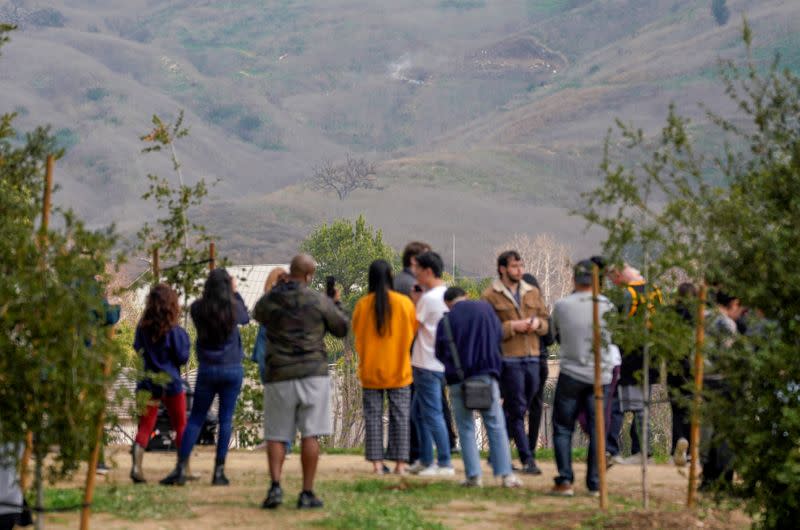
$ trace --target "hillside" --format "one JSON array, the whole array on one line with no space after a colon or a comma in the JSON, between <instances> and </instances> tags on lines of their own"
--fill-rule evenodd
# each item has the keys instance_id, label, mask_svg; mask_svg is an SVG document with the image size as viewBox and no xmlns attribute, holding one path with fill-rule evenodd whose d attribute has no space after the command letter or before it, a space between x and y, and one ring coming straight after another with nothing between
<instances>
[{"instance_id":1,"label":"hillside","mask_svg":"<svg viewBox=\"0 0 800 530\"><path fill-rule=\"evenodd\" d=\"M4 110L17 109L21 128L50 122L69 154L59 165L60 203L71 205L94 223L115 219L124 231L133 231L148 213L140 198L148 171L166 174L168 167L157 158L141 156L138 137L147 131L153 112L169 117L185 108L192 135L178 148L187 175L223 179L201 217L222 238L220 247L237 261L281 261L319 221L363 213L398 247L410 237L421 237L449 250L455 235L459 266L474 273L490 271L491 251L513 232L550 231L581 253L596 248L597 234L582 235L582 222L568 215L579 203L579 194L596 182L602 139L616 116L655 132L661 124L670 100L697 119L697 140L712 148L719 141L707 134L698 100L728 114L715 71L718 57L741 58L740 21L745 13L755 32L755 59L765 64L779 50L786 65L800 72L800 3L795 0L729 0L730 21L718 26L706 0L324 0L153 1L149 0L0 0L0 19L21 25L3 52L0 86ZM378 161L382 190L358 192L344 202L303 188L302 183L317 163L342 159L348 151Z\"/></svg>"}]
</instances>

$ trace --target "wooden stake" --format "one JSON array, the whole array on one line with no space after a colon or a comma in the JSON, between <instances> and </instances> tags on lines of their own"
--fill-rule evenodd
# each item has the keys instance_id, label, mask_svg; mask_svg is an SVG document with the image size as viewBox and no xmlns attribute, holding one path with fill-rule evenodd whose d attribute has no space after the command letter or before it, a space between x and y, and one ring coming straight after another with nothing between
<instances>
[{"instance_id":1,"label":"wooden stake","mask_svg":"<svg viewBox=\"0 0 800 530\"><path fill-rule=\"evenodd\" d=\"M690 451L691 455L689 477L689 484L687 498L687 506L692 509L695 504L695 498L697 483L697 468L699 460L700 428L700 410L702 402L703 378L704 363L703 358L703 353L705 325L705 309L707 293L706 285L700 285L696 325L696 338L694 368L695 383L694 402L692 410L690 437Z\"/></svg>"},{"instance_id":2,"label":"wooden stake","mask_svg":"<svg viewBox=\"0 0 800 530\"><path fill-rule=\"evenodd\" d=\"M53 178L55 159L53 155L48 155L46 161L46 169L43 198L42 216L39 237L40 250L44 253L47 240L47 234L49 227ZM20 486L23 493L26 491L28 484L27 476L28 472L29 462L32 455L33 445L33 439L32 432L29 431L26 435L26 444L20 464ZM44 270L46 264L42 261L39 266Z\"/></svg>"},{"instance_id":3,"label":"wooden stake","mask_svg":"<svg viewBox=\"0 0 800 530\"><path fill-rule=\"evenodd\" d=\"M600 292L599 267L594 264L593 269L592 296L593 306L593 340L594 362L594 383L595 417L596 457L600 486L600 506L602 510L607 510L608 506L607 486L606 481L605 416L604 397L602 381L601 350L601 333L599 309L599 296Z\"/></svg>"},{"instance_id":4,"label":"wooden stake","mask_svg":"<svg viewBox=\"0 0 800 530\"><path fill-rule=\"evenodd\" d=\"M25 447L20 464L20 487L22 492L24 493L28 486L28 472L29 462L32 455L33 445L33 439L32 432L28 431L26 435L26 442Z\"/></svg>"},{"instance_id":5,"label":"wooden stake","mask_svg":"<svg viewBox=\"0 0 800 530\"><path fill-rule=\"evenodd\" d=\"M90 459L88 467L83 506L81 514L80 530L88 530L95 485L97 465L103 440L105 413L105 403L106 397L104 393L103 400L103 406L100 411L98 416L95 443ZM110 377L112 369L112 359L108 355L104 361L103 370L104 379L106 380ZM109 339L113 339L114 333L114 327L110 326L107 332Z\"/></svg>"},{"instance_id":6,"label":"wooden stake","mask_svg":"<svg viewBox=\"0 0 800 530\"><path fill-rule=\"evenodd\" d=\"M159 256L158 247L154 247L152 253L152 271L154 282L153 280L154 285L159 283L160 279Z\"/></svg>"},{"instance_id":7,"label":"wooden stake","mask_svg":"<svg viewBox=\"0 0 800 530\"><path fill-rule=\"evenodd\" d=\"M209 271L213 271L215 269L216 261L216 253L215 244L212 240L209 245Z\"/></svg>"}]
</instances>

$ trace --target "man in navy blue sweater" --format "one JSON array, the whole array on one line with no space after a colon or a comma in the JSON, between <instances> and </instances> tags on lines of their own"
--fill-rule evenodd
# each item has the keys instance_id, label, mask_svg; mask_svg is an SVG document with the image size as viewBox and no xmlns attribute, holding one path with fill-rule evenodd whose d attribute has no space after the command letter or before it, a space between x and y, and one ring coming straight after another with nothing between
<instances>
[{"instance_id":1,"label":"man in navy blue sweater","mask_svg":"<svg viewBox=\"0 0 800 530\"><path fill-rule=\"evenodd\" d=\"M450 310L439 323L437 328L435 350L437 358L444 364L446 378L462 445L462 456L465 467L466 480L461 484L467 487L482 487L480 457L476 443L473 411L465 407L461 380L453 357L454 351L458 356L464 379L479 379L492 383L492 404L490 408L480 411L488 435L492 466L494 475L502 478L503 487L518 487L522 485L518 478L512 473L510 450L503 411L500 402L499 379L502 362L500 348L503 334L501 324L492 306L488 302L468 300L462 288L449 287L443 296ZM452 334L452 344L447 329L448 325Z\"/></svg>"}]
</instances>

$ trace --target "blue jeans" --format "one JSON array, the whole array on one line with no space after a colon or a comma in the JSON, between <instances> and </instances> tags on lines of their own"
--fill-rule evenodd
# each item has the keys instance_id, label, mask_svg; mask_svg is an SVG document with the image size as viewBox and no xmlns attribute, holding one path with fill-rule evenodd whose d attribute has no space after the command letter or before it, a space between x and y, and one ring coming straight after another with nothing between
<instances>
[{"instance_id":1,"label":"blue jeans","mask_svg":"<svg viewBox=\"0 0 800 530\"><path fill-rule=\"evenodd\" d=\"M500 383L500 387L503 398L503 406L508 434L514 441L517 447L522 464L526 465L533 458L525 426L525 419L538 392L540 384L540 370L539 357L522 358L503 359Z\"/></svg>"},{"instance_id":2,"label":"blue jeans","mask_svg":"<svg viewBox=\"0 0 800 530\"><path fill-rule=\"evenodd\" d=\"M415 392L412 402L412 420L415 424L419 441L420 461L425 467L433 464L433 443L436 443L439 467L447 467L451 466L448 432L445 424L442 406L442 390L444 383L444 373L413 367L413 375Z\"/></svg>"},{"instance_id":3,"label":"blue jeans","mask_svg":"<svg viewBox=\"0 0 800 530\"><path fill-rule=\"evenodd\" d=\"M599 479L596 455L596 433L594 427L595 416L593 392L593 384L581 382L561 372L559 376L555 392L553 416L554 433L553 438L557 469L559 474L555 481L558 485L566 482L573 483L574 479L571 462L571 442L578 414L580 408L586 410L588 424L590 428L590 440L587 457L588 463L586 482L587 488L591 491L599 491ZM608 396L608 385L604 385L604 392L605 400Z\"/></svg>"},{"instance_id":4,"label":"blue jeans","mask_svg":"<svg viewBox=\"0 0 800 530\"><path fill-rule=\"evenodd\" d=\"M224 463L232 431L232 421L237 400L242 385L243 375L243 365L238 364L203 365L199 367L190 416L183 437L178 457L182 460L188 459L199 435L215 396L219 394L218 435L216 453L216 463Z\"/></svg>"},{"instance_id":5,"label":"blue jeans","mask_svg":"<svg viewBox=\"0 0 800 530\"><path fill-rule=\"evenodd\" d=\"M493 402L491 408L480 413L487 432L491 457L491 463L495 477L508 475L512 472L510 450L503 411L500 402L499 382L489 375L475 377L487 381L491 381L492 387ZM464 463L466 477L471 478L481 476L480 457L476 441L474 416L473 411L465 408L463 398L463 390L461 384L449 385L451 399L461 443L462 457Z\"/></svg>"}]
</instances>

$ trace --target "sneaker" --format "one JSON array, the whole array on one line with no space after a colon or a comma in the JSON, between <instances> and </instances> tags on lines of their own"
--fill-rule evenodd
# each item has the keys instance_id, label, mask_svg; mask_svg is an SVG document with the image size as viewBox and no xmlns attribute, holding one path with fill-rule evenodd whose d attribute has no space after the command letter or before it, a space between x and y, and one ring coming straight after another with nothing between
<instances>
[{"instance_id":1,"label":"sneaker","mask_svg":"<svg viewBox=\"0 0 800 530\"><path fill-rule=\"evenodd\" d=\"M99 462L97 465L96 470L96 474L104 476L108 474L110 472L110 468L103 462Z\"/></svg>"},{"instance_id":2,"label":"sneaker","mask_svg":"<svg viewBox=\"0 0 800 530\"><path fill-rule=\"evenodd\" d=\"M297 509L308 509L319 508L323 507L323 501L317 497L313 492L307 492L303 491L299 496L297 504Z\"/></svg>"},{"instance_id":3,"label":"sneaker","mask_svg":"<svg viewBox=\"0 0 800 530\"><path fill-rule=\"evenodd\" d=\"M440 476L453 476L455 475L455 471L453 467L452 466L449 466L445 467L438 467L436 471L436 474Z\"/></svg>"},{"instance_id":4,"label":"sneaker","mask_svg":"<svg viewBox=\"0 0 800 530\"><path fill-rule=\"evenodd\" d=\"M522 481L515 475L512 473L502 477L502 486L505 488L519 488L523 486Z\"/></svg>"},{"instance_id":5,"label":"sneaker","mask_svg":"<svg viewBox=\"0 0 800 530\"><path fill-rule=\"evenodd\" d=\"M262 509L274 509L278 507L283 501L283 491L279 485L272 485L269 490L265 499L262 504Z\"/></svg>"},{"instance_id":6,"label":"sneaker","mask_svg":"<svg viewBox=\"0 0 800 530\"><path fill-rule=\"evenodd\" d=\"M681 437L676 443L676 447L673 456L673 460L675 465L679 467L684 467L687 462L687 451L689 444L688 439Z\"/></svg>"},{"instance_id":7,"label":"sneaker","mask_svg":"<svg viewBox=\"0 0 800 530\"><path fill-rule=\"evenodd\" d=\"M417 474L426 469L426 466L425 466L418 460L406 468L407 472L411 474Z\"/></svg>"},{"instance_id":8,"label":"sneaker","mask_svg":"<svg viewBox=\"0 0 800 530\"><path fill-rule=\"evenodd\" d=\"M416 474L420 476L434 476L438 474L438 466L435 464L431 464L430 466L423 468L420 472L419 470Z\"/></svg>"},{"instance_id":9,"label":"sneaker","mask_svg":"<svg viewBox=\"0 0 800 530\"><path fill-rule=\"evenodd\" d=\"M607 452L605 456L606 465L606 469L609 469L617 463L614 456Z\"/></svg>"},{"instance_id":10,"label":"sneaker","mask_svg":"<svg viewBox=\"0 0 800 530\"><path fill-rule=\"evenodd\" d=\"M549 493L554 496L569 497L574 497L574 490L570 482L564 482L560 484L555 484Z\"/></svg>"},{"instance_id":11,"label":"sneaker","mask_svg":"<svg viewBox=\"0 0 800 530\"><path fill-rule=\"evenodd\" d=\"M534 475L541 475L542 472L534 460L530 460L524 467L521 471L525 474Z\"/></svg>"},{"instance_id":12,"label":"sneaker","mask_svg":"<svg viewBox=\"0 0 800 530\"><path fill-rule=\"evenodd\" d=\"M611 456L608 462L610 462L609 467L612 465L626 465L627 463L626 459L620 454L616 454L616 455Z\"/></svg>"},{"instance_id":13,"label":"sneaker","mask_svg":"<svg viewBox=\"0 0 800 530\"><path fill-rule=\"evenodd\" d=\"M588 494L591 497L597 498L601 495L600 494L599 490L590 490L589 489Z\"/></svg>"},{"instance_id":14,"label":"sneaker","mask_svg":"<svg viewBox=\"0 0 800 530\"><path fill-rule=\"evenodd\" d=\"M482 479L480 476L470 477L461 482L461 487L474 488L480 488L483 486Z\"/></svg>"}]
</instances>

